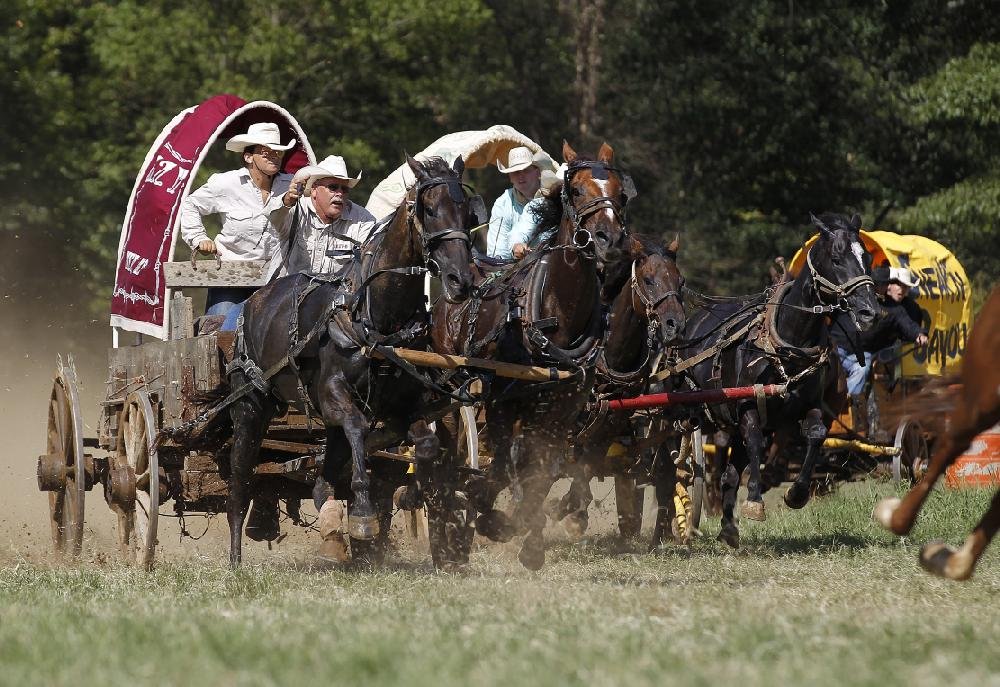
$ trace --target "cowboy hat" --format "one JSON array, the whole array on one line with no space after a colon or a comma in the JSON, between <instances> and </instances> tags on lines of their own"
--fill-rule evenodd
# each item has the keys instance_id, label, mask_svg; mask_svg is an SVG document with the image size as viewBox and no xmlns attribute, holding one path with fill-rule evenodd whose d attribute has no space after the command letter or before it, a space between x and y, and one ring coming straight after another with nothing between
<instances>
[{"instance_id":1,"label":"cowboy hat","mask_svg":"<svg viewBox=\"0 0 1000 687\"><path fill-rule=\"evenodd\" d=\"M508 155L507 167L503 166L498 159L496 164L500 172L506 174L523 170L533 165L540 168L539 162L529 148L523 146L519 146L511 149Z\"/></svg>"},{"instance_id":2,"label":"cowboy hat","mask_svg":"<svg viewBox=\"0 0 1000 687\"><path fill-rule=\"evenodd\" d=\"M920 281L907 267L891 267L890 270L889 281L899 283L899 284L908 288L913 288L919 285Z\"/></svg>"},{"instance_id":3,"label":"cowboy hat","mask_svg":"<svg viewBox=\"0 0 1000 687\"><path fill-rule=\"evenodd\" d=\"M231 138L226 144L226 149L233 152L243 152L246 147L253 145L263 145L275 151L286 151L292 148L297 142L294 138L286 145L281 145L280 131L277 124L268 122L250 124L246 134L239 134Z\"/></svg>"},{"instance_id":4,"label":"cowboy hat","mask_svg":"<svg viewBox=\"0 0 1000 687\"><path fill-rule=\"evenodd\" d=\"M363 173L359 171L357 177L353 178L348 175L345 161L342 156L330 155L316 165L310 165L299 170L295 175L298 179L308 177L305 186L305 192L308 193L317 179L331 177L344 181L349 188L355 187Z\"/></svg>"}]
</instances>

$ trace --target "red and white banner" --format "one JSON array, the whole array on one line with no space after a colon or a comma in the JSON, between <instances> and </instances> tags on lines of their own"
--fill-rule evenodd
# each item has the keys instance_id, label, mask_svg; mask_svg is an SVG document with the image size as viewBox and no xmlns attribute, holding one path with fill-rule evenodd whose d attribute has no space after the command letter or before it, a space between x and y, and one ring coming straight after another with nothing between
<instances>
[{"instance_id":1,"label":"red and white banner","mask_svg":"<svg viewBox=\"0 0 1000 687\"><path fill-rule=\"evenodd\" d=\"M279 124L283 142L295 137L297 144L285 157L283 171L293 173L307 164L315 164L315 156L302 129L293 117L281 107L266 101L247 102L234 95L218 95L178 114L160 134L148 153L135 183L127 208L118 250L116 275L111 307L111 326L167 339L167 298L162 265L173 258L181 202L190 190L200 164L215 140L246 132L250 124L267 121ZM234 167L243 161L239 158Z\"/></svg>"}]
</instances>

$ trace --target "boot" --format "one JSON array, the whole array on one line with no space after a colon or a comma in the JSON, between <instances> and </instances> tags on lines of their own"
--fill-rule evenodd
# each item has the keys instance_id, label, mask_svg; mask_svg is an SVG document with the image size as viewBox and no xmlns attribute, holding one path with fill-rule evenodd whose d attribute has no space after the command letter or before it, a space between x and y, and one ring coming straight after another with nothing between
<instances>
[{"instance_id":1,"label":"boot","mask_svg":"<svg viewBox=\"0 0 1000 687\"><path fill-rule=\"evenodd\" d=\"M317 525L321 539L319 550L317 554L319 558L336 563L343 563L349 560L347 543L343 533L344 508L341 502L329 497L320 508Z\"/></svg>"},{"instance_id":2,"label":"boot","mask_svg":"<svg viewBox=\"0 0 1000 687\"><path fill-rule=\"evenodd\" d=\"M853 431L863 437L868 437L868 424L867 399L864 394L854 394L850 395Z\"/></svg>"}]
</instances>

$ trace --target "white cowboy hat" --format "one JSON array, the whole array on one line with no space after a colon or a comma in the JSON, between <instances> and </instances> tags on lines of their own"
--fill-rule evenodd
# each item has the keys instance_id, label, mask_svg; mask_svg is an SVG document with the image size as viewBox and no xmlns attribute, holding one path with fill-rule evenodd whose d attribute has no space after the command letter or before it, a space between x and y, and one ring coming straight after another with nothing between
<instances>
[{"instance_id":1,"label":"white cowboy hat","mask_svg":"<svg viewBox=\"0 0 1000 687\"><path fill-rule=\"evenodd\" d=\"M909 288L913 288L919 285L920 281L908 268L902 267L890 267L890 271L889 278L890 282L894 281Z\"/></svg>"},{"instance_id":2,"label":"white cowboy hat","mask_svg":"<svg viewBox=\"0 0 1000 687\"><path fill-rule=\"evenodd\" d=\"M286 145L281 145L280 131L277 124L268 122L250 124L246 134L239 134L231 138L226 144L226 149L233 152L243 152L246 147L253 145L263 145L275 151L286 151L290 149L297 143L294 138Z\"/></svg>"},{"instance_id":3,"label":"white cowboy hat","mask_svg":"<svg viewBox=\"0 0 1000 687\"><path fill-rule=\"evenodd\" d=\"M500 172L506 174L523 170L533 165L541 169L534 155L529 148L523 146L519 146L511 149L508 155L507 167L505 167L497 159L497 166Z\"/></svg>"},{"instance_id":4,"label":"white cowboy hat","mask_svg":"<svg viewBox=\"0 0 1000 687\"><path fill-rule=\"evenodd\" d=\"M296 172L296 178L308 177L305 187L305 192L308 193L317 179L331 177L344 181L349 188L353 188L361 178L363 172L359 171L357 177L353 178L348 175L346 164L343 157L332 155L327 157L317 164L305 167Z\"/></svg>"}]
</instances>

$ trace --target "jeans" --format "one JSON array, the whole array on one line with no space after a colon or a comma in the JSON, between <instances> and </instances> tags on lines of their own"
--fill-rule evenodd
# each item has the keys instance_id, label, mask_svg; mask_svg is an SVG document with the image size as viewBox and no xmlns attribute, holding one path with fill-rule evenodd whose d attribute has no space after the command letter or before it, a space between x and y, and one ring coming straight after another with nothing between
<instances>
[{"instance_id":1,"label":"jeans","mask_svg":"<svg viewBox=\"0 0 1000 687\"><path fill-rule=\"evenodd\" d=\"M847 377L847 392L852 395L860 394L863 392L866 380L871 368L871 363L873 358L873 354L868 352L863 353L865 364L859 365L854 352L843 348L838 347L837 350Z\"/></svg>"},{"instance_id":2,"label":"jeans","mask_svg":"<svg viewBox=\"0 0 1000 687\"><path fill-rule=\"evenodd\" d=\"M226 314L225 320L221 326L220 331L236 331L238 321L244 309L245 301L236 304L231 307Z\"/></svg>"},{"instance_id":3,"label":"jeans","mask_svg":"<svg viewBox=\"0 0 1000 687\"><path fill-rule=\"evenodd\" d=\"M232 308L248 299L257 288L229 287L213 287L208 289L206 303L206 315L214 315L227 314Z\"/></svg>"}]
</instances>

